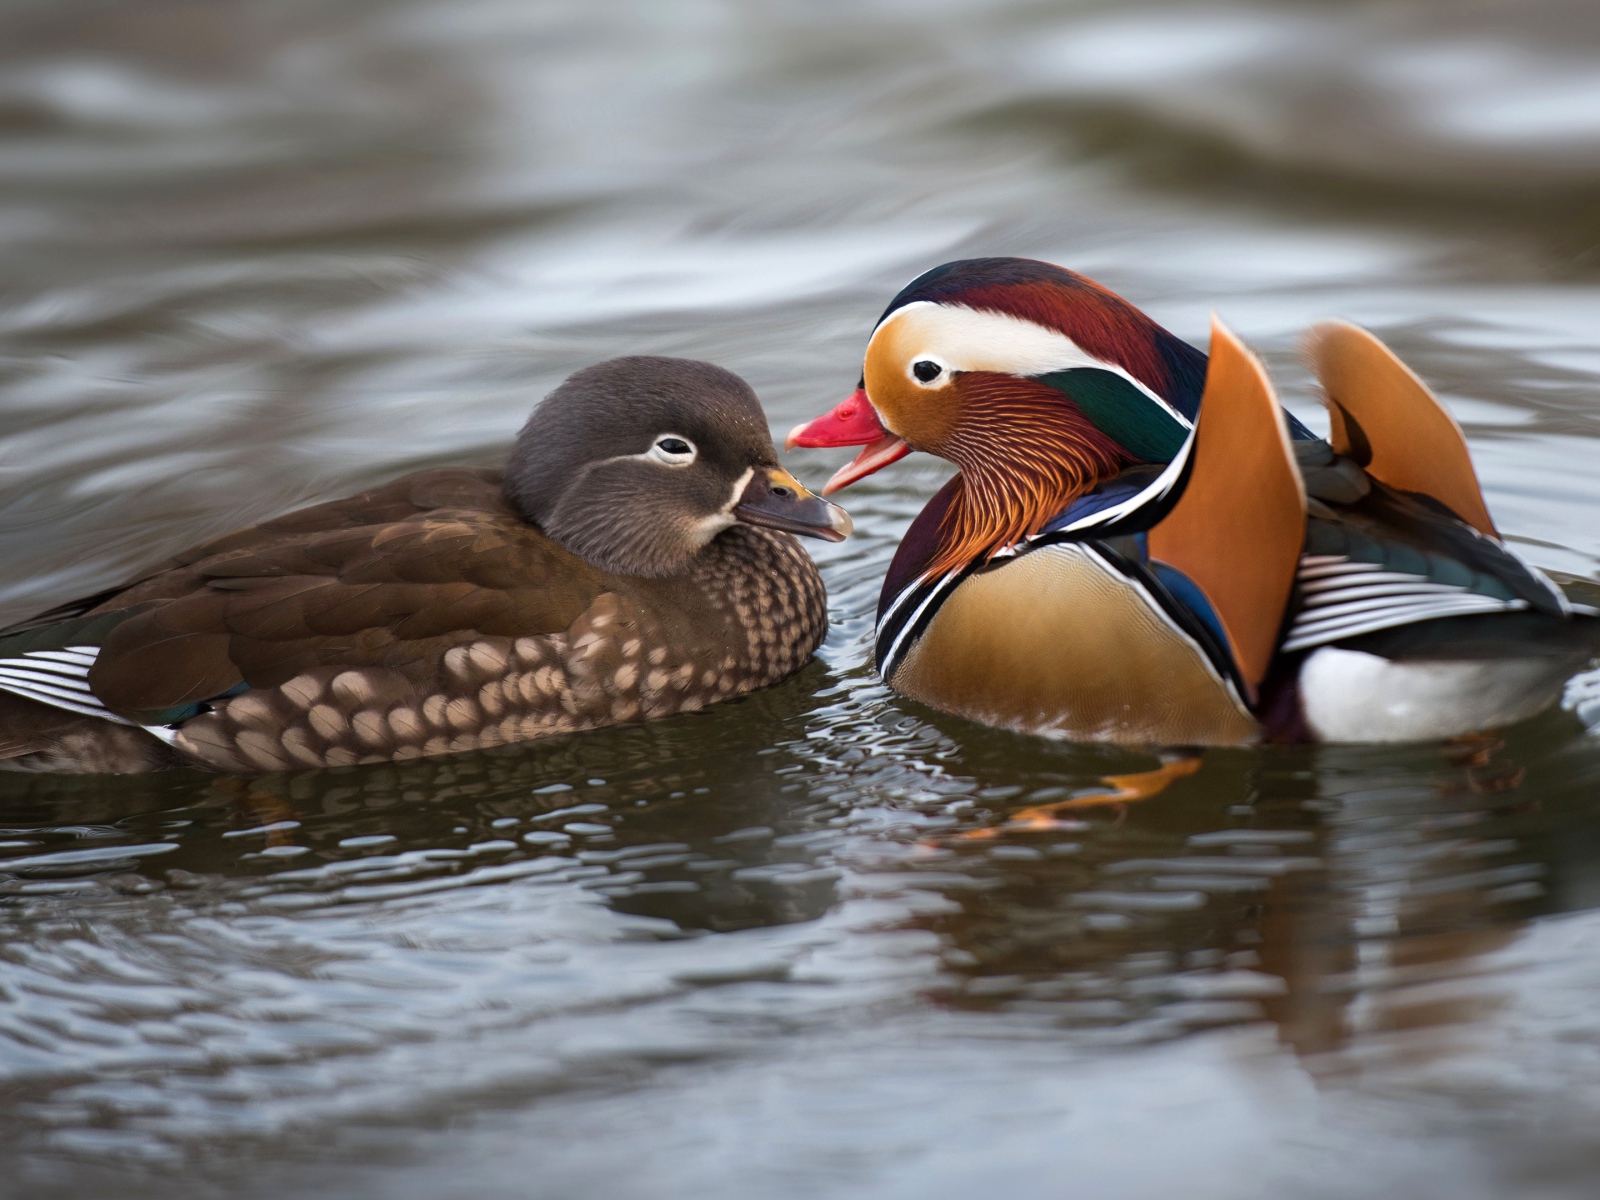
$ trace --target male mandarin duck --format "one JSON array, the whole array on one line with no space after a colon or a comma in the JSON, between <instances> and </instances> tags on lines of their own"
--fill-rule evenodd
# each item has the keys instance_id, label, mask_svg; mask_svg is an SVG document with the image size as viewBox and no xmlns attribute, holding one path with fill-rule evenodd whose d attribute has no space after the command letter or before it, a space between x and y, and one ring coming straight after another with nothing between
<instances>
[{"instance_id":1,"label":"male mandarin duck","mask_svg":"<svg viewBox=\"0 0 1600 1200\"><path fill-rule=\"evenodd\" d=\"M1373 336L1349 324L1318 326L1309 347L1331 409L1331 438L1319 439L1280 408L1260 364L1222 325L1214 324L1210 359L1093 280L1047 263L1008 257L955 261L921 275L890 302L869 341L860 387L832 412L792 431L790 446L865 446L823 489L826 496L919 449L950 460L959 470L914 520L890 566L879 605L875 659L883 679L906 696L989 724L1077 739L1165 745L1233 745L1267 741L1385 742L1453 737L1514 722L1544 709L1600 645L1600 622L1504 545L1491 522L1459 427L1423 384Z\"/></svg>"},{"instance_id":2,"label":"male mandarin duck","mask_svg":"<svg viewBox=\"0 0 1600 1200\"><path fill-rule=\"evenodd\" d=\"M763 410L741 378L704 362L631 356L581 370L548 395L522 429L505 470L429 469L350 498L311 507L203 544L124 585L47 612L0 635L0 766L30 770L127 772L185 765L238 773L381 762L492 746L686 711L772 684L800 669L825 636L825 593L818 571L791 533L840 540L850 532L850 518L780 469Z\"/></svg>"}]
</instances>

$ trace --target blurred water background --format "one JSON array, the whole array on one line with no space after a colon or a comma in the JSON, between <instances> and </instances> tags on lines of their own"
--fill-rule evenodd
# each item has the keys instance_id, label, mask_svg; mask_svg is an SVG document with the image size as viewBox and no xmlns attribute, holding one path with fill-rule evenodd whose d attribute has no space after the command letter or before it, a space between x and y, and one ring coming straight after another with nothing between
<instances>
[{"instance_id":1,"label":"blurred water background","mask_svg":"<svg viewBox=\"0 0 1600 1200\"><path fill-rule=\"evenodd\" d=\"M1160 798L1034 832L1004 826L1021 806L1096 790L1153 758L990 732L893 698L871 675L866 640L879 580L899 534L943 472L913 459L847 493L860 533L821 551L837 622L821 660L784 687L695 716L473 757L266 778L0 779L0 1195L37 1197L681 1198L1350 1200L1593 1197L1600 1181L1600 744L1571 709L1471 745L1216 752ZM89 590L207 535L428 464L497 462L531 405L572 368L624 352L704 356L747 375L781 431L848 392L873 318L909 276L960 255L1035 255L1091 273L1201 345L1214 308L1264 354L1292 407L1321 420L1294 346L1309 320L1336 315L1373 326L1433 383L1465 425L1498 523L1534 561L1577 582L1596 578L1600 521L1600 19L1591 0L1122 0L8 0L0 15L0 604L11 617ZM790 463L814 484L835 464L817 453Z\"/></svg>"}]
</instances>

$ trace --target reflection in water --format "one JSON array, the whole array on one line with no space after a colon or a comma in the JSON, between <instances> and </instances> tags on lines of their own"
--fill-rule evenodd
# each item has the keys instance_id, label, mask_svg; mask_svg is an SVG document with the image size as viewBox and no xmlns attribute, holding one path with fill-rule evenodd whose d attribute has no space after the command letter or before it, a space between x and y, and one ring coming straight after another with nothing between
<instances>
[{"instance_id":1,"label":"reflection in water","mask_svg":"<svg viewBox=\"0 0 1600 1200\"><path fill-rule=\"evenodd\" d=\"M1105 820L1087 819L1038 837L1015 835L985 851L1006 873L931 925L956 947L943 956L959 973L944 995L954 1004L1044 1015L1063 1028L1124 1041L1264 1018L1315 1074L1345 1070L1338 1054L1380 1033L1473 1020L1482 1001L1475 960L1509 944L1529 906L1546 895L1543 863L1529 860L1524 840L1506 836L1524 817L1523 769L1505 743L1486 738L1435 756L1334 746L1260 756L1215 755L1197 784ZM960 857L944 849L924 859L932 870L948 870Z\"/></svg>"},{"instance_id":2,"label":"reflection in water","mask_svg":"<svg viewBox=\"0 0 1600 1200\"><path fill-rule=\"evenodd\" d=\"M835 623L821 660L785 686L691 717L452 759L231 781L184 772L119 780L0 776L0 1126L17 1186L39 1196L148 1195L895 1197L1144 1197L1468 1197L1591 1194L1600 946L1600 744L1566 713L1460 746L1208 751L1195 771L1131 750L1054 744L975 727L889 695L866 666L876 590L897 539L945 469L913 458L852 491L857 537L821 551ZM753 379L779 430L843 397L873 317L911 274L962 254L1029 253L1090 271L1197 341L1213 305L1262 352L1298 413L1319 419L1293 341L1312 318L1369 322L1435 384L1467 428L1497 519L1536 563L1582 580L1596 569L1594 225L1596 26L1578 0L1391 6L950 3L628 2L177 0L71 6L23 0L0 13L0 469L1 600L12 616L99 586L204 536L436 462L495 463L535 398L579 365L624 352L709 357Z\"/></svg>"}]
</instances>

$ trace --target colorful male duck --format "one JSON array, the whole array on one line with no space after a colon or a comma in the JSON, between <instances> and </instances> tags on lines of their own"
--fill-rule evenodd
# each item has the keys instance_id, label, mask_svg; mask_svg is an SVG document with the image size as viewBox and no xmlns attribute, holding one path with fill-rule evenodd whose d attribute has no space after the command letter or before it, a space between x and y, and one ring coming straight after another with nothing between
<instances>
[{"instance_id":1,"label":"colorful male duck","mask_svg":"<svg viewBox=\"0 0 1600 1200\"><path fill-rule=\"evenodd\" d=\"M835 410L791 432L790 446L866 446L825 488L828 495L919 449L947 459L960 469L913 521L890 567L879 605L875 658L893 688L935 707L999 726L1077 739L1168 745L1227 745L1268 741L1397 741L1451 737L1519 721L1545 708L1600 645L1600 622L1507 548L1491 523L1460 429L1424 385L1372 335L1347 324L1318 326L1309 347L1331 411L1331 438L1320 440L1279 407L1259 362L1222 326L1214 324L1210 360L1095 281L1041 261L992 257L952 262L918 277L891 302L870 337L860 387Z\"/></svg>"},{"instance_id":2,"label":"colorful male duck","mask_svg":"<svg viewBox=\"0 0 1600 1200\"><path fill-rule=\"evenodd\" d=\"M0 632L0 767L59 772L132 772L184 765L244 773L381 762L481 748L688 711L777 682L803 666L826 632L822 578L791 533L840 540L851 531L846 513L811 494L778 465L765 415L744 381L710 363L633 356L582 370L545 398L520 433L505 472L446 468L418 472L361 495L314 506L206 543L124 584Z\"/></svg>"}]
</instances>

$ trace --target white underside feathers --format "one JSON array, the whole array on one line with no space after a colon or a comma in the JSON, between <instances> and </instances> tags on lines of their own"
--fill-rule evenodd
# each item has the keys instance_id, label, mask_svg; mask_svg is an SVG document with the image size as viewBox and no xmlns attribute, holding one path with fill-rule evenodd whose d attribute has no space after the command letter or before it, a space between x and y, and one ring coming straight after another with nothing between
<instances>
[{"instance_id":1,"label":"white underside feathers","mask_svg":"<svg viewBox=\"0 0 1600 1200\"><path fill-rule=\"evenodd\" d=\"M1534 716L1559 698L1572 665L1563 659L1541 658L1457 661L1397 660L1335 647L1322 647L1309 656L1298 675L1302 711L1317 741L1387 743L1441 739L1508 725Z\"/></svg>"}]
</instances>

